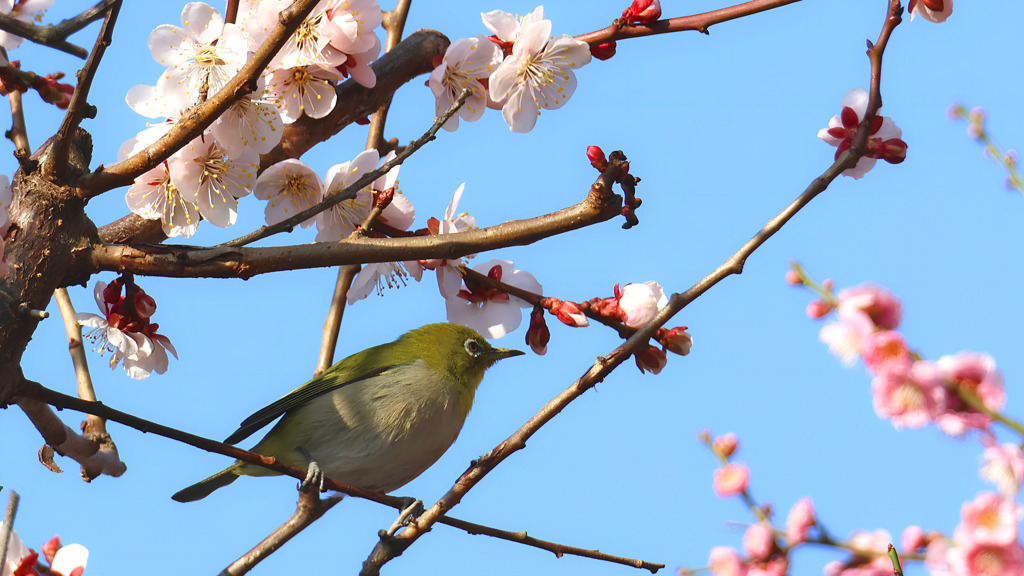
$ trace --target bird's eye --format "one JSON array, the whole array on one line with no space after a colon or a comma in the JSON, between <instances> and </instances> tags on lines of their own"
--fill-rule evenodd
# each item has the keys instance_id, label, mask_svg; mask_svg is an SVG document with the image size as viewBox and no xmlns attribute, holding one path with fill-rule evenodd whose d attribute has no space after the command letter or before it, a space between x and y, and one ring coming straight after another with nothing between
<instances>
[{"instance_id":1,"label":"bird's eye","mask_svg":"<svg viewBox=\"0 0 1024 576\"><path fill-rule=\"evenodd\" d=\"M482 349L480 343L474 339L468 339L464 344L465 349L471 356L476 357L480 355Z\"/></svg>"}]
</instances>

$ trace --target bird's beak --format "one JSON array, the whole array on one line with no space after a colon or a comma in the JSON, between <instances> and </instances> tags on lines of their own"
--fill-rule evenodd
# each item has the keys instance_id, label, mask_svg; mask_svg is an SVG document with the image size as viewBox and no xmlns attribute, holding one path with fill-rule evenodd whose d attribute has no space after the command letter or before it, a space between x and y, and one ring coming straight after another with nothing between
<instances>
[{"instance_id":1,"label":"bird's beak","mask_svg":"<svg viewBox=\"0 0 1024 576\"><path fill-rule=\"evenodd\" d=\"M488 354L489 359L495 362L501 359L517 356L526 354L524 352L516 349L504 348L493 348Z\"/></svg>"}]
</instances>

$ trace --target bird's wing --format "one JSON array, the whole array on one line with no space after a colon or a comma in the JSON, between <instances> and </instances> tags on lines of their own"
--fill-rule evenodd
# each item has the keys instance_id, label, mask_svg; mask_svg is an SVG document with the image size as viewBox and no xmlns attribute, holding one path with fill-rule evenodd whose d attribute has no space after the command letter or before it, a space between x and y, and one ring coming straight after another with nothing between
<instances>
[{"instance_id":1,"label":"bird's wing","mask_svg":"<svg viewBox=\"0 0 1024 576\"><path fill-rule=\"evenodd\" d=\"M341 387L378 376L396 367L398 365L386 365L370 371L356 378L345 378L345 371L335 372L329 371L267 406L259 410L243 420L238 429L223 441L228 444L235 444L243 440L278 417L292 409L302 405L319 396Z\"/></svg>"}]
</instances>

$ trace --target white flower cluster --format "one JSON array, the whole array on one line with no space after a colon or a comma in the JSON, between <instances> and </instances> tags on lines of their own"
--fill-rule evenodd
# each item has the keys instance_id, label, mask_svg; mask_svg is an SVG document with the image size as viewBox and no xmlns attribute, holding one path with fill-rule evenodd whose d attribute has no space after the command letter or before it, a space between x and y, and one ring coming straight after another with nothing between
<instances>
[{"instance_id":1,"label":"white flower cluster","mask_svg":"<svg viewBox=\"0 0 1024 576\"><path fill-rule=\"evenodd\" d=\"M251 193L255 186L260 154L268 152L280 142L283 124L292 123L304 114L319 119L332 112L336 102L335 84L347 75L363 86L374 87L376 79L370 65L382 48L374 29L381 24L382 13L375 0L321 0L277 55L259 81L257 90L233 105L207 131L152 170L138 177L125 196L130 210L147 219L159 219L167 236L192 236L201 217L222 228L234 224L237 217L237 199ZM122 145L121 160L147 147L165 134L190 107L221 90L265 41L289 2L282 0L242 0L237 24L225 23L220 12L205 3L188 3L182 11L182 27L162 24L151 33L148 43L154 59L167 68L154 86L137 85L128 92L126 103L142 116L164 119Z\"/></svg>"},{"instance_id":2,"label":"white flower cluster","mask_svg":"<svg viewBox=\"0 0 1024 576\"><path fill-rule=\"evenodd\" d=\"M480 36L453 41L442 62L431 74L428 83L436 99L436 111L439 115L452 106L462 92L468 88L471 94L457 115L445 123L444 128L450 131L457 129L460 117L469 122L478 120L486 107L500 109L512 132L526 133L533 129L541 109L556 109L562 107L574 93L577 83L574 70L591 61L590 45L566 35L551 37L552 21L544 19L543 6L538 6L533 12L522 18L497 10L482 14L483 23L494 35L490 37Z\"/></svg>"}]
</instances>

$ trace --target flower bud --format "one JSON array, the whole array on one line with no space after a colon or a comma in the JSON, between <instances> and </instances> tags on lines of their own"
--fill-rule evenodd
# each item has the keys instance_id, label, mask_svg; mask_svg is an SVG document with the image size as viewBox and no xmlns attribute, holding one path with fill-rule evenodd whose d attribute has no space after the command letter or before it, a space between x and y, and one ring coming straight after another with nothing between
<instances>
[{"instance_id":1,"label":"flower bud","mask_svg":"<svg viewBox=\"0 0 1024 576\"><path fill-rule=\"evenodd\" d=\"M546 324L544 316L544 310L541 306L536 306L531 313L530 322L530 326L526 334L526 342L534 352L539 355L544 355L547 349L547 345L550 339L550 332Z\"/></svg>"},{"instance_id":2,"label":"flower bud","mask_svg":"<svg viewBox=\"0 0 1024 576\"><path fill-rule=\"evenodd\" d=\"M820 299L816 299L808 304L806 311L807 317L814 319L819 319L829 314L832 310L832 306Z\"/></svg>"},{"instance_id":3,"label":"flower bud","mask_svg":"<svg viewBox=\"0 0 1024 576\"><path fill-rule=\"evenodd\" d=\"M795 286L803 284L803 281L799 274L795 270L791 269L786 272L785 279L786 283L790 284Z\"/></svg>"},{"instance_id":4,"label":"flower bud","mask_svg":"<svg viewBox=\"0 0 1024 576\"><path fill-rule=\"evenodd\" d=\"M667 331L657 340L669 351L682 356L688 355L693 344L693 337L686 331L688 327L678 326Z\"/></svg>"},{"instance_id":5,"label":"flower bud","mask_svg":"<svg viewBox=\"0 0 1024 576\"><path fill-rule=\"evenodd\" d=\"M648 24L657 20L661 17L662 12L659 0L634 0L630 6L623 11L621 19L630 24Z\"/></svg>"},{"instance_id":6,"label":"flower bud","mask_svg":"<svg viewBox=\"0 0 1024 576\"><path fill-rule=\"evenodd\" d=\"M607 60L613 57L616 53L617 46L615 41L611 41L598 44L598 45L590 47L591 55L598 60Z\"/></svg>"},{"instance_id":7,"label":"flower bud","mask_svg":"<svg viewBox=\"0 0 1024 576\"><path fill-rule=\"evenodd\" d=\"M638 367L642 373L648 371L658 375L667 363L667 357L664 352L654 347L649 347L645 350L642 350L634 353L635 360Z\"/></svg>"},{"instance_id":8,"label":"flower bud","mask_svg":"<svg viewBox=\"0 0 1024 576\"><path fill-rule=\"evenodd\" d=\"M608 167L608 162L604 152L599 146L587 146L587 157L593 167L602 172Z\"/></svg>"},{"instance_id":9,"label":"flower bud","mask_svg":"<svg viewBox=\"0 0 1024 576\"><path fill-rule=\"evenodd\" d=\"M747 488L749 484L750 474L749 468L744 464L738 463L730 463L714 471L713 490L720 497L727 497L743 493Z\"/></svg>"},{"instance_id":10,"label":"flower bud","mask_svg":"<svg viewBox=\"0 0 1024 576\"><path fill-rule=\"evenodd\" d=\"M738 439L736 435L730 432L719 436L714 439L712 443L712 448L716 454L723 458L727 459L734 454L738 447Z\"/></svg>"},{"instance_id":11,"label":"flower bud","mask_svg":"<svg viewBox=\"0 0 1024 576\"><path fill-rule=\"evenodd\" d=\"M583 313L579 305L571 301L561 301L554 312L559 320L565 324L572 327L584 327L589 326L589 321Z\"/></svg>"}]
</instances>

